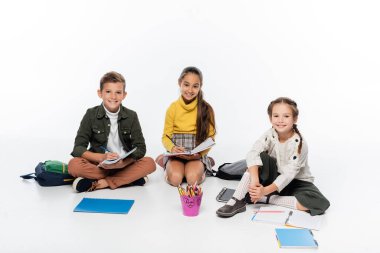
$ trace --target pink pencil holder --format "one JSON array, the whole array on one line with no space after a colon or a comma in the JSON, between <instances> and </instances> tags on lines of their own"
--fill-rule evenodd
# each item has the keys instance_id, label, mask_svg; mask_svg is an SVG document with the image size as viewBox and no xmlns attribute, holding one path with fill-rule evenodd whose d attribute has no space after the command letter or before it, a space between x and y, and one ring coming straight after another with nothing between
<instances>
[{"instance_id":1,"label":"pink pencil holder","mask_svg":"<svg viewBox=\"0 0 380 253\"><path fill-rule=\"evenodd\" d=\"M186 216L196 216L199 214L200 204L201 206L202 196L204 194L202 194L198 196L190 196L192 197L186 196L180 196L182 206L183 214Z\"/></svg>"}]
</instances>

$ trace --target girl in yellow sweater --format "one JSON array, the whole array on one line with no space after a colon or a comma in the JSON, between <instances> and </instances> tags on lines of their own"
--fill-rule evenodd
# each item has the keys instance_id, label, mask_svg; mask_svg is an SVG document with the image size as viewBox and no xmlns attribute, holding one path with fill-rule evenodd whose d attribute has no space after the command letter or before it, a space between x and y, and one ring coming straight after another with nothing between
<instances>
[{"instance_id":1,"label":"girl in yellow sweater","mask_svg":"<svg viewBox=\"0 0 380 253\"><path fill-rule=\"evenodd\" d=\"M202 86L203 77L201 71L195 67L187 67L182 72L178 80L181 96L169 106L166 112L164 131L162 137L162 142L165 148L168 152L175 153L191 150L209 137L214 138L216 133L214 112L211 106L203 99ZM180 185L185 178L188 184L202 183L204 179L206 170L211 170L211 164L210 160L207 156L209 149L192 155L180 155L172 157L164 157L165 176L168 183L174 186Z\"/></svg>"}]
</instances>

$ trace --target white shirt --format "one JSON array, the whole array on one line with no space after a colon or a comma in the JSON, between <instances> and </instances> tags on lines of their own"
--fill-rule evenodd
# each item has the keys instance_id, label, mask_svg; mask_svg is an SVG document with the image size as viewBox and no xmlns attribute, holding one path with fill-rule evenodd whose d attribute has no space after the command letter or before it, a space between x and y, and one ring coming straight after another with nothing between
<instances>
[{"instance_id":1,"label":"white shirt","mask_svg":"<svg viewBox=\"0 0 380 253\"><path fill-rule=\"evenodd\" d=\"M260 157L261 152L267 151L270 156L276 158L279 175L273 183L277 186L279 192L285 188L293 179L303 180L304 181L313 182L314 178L311 173L308 163L308 149L306 141L303 138L302 145L301 154L298 154L298 147L300 143L300 136L296 133L284 143L280 143L279 141L277 132L272 128L263 134L264 135L257 140L250 151L248 153L246 157L247 165L249 167L256 165L261 166L263 165Z\"/></svg>"},{"instance_id":2,"label":"white shirt","mask_svg":"<svg viewBox=\"0 0 380 253\"><path fill-rule=\"evenodd\" d=\"M107 116L109 117L111 125L110 128L110 132L108 137L107 146L107 150L111 152L119 154L119 156L123 156L126 152L124 149L119 136L118 129L118 115L120 111L120 109L115 113L110 112L104 107Z\"/></svg>"}]
</instances>

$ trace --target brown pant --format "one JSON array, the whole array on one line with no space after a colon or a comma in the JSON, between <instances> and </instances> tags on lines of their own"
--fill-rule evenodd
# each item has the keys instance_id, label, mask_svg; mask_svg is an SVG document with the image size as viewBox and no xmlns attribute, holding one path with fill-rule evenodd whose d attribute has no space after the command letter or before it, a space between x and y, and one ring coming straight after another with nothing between
<instances>
[{"instance_id":1,"label":"brown pant","mask_svg":"<svg viewBox=\"0 0 380 253\"><path fill-rule=\"evenodd\" d=\"M129 165L124 168L120 169L116 169L108 170L101 168L86 159L79 157L75 157L69 161L68 168L68 172L74 177L80 177L92 179L105 179L112 190L119 187L130 183L136 180L146 176L151 173L155 171L156 165L153 159L149 157L144 157Z\"/></svg>"}]
</instances>

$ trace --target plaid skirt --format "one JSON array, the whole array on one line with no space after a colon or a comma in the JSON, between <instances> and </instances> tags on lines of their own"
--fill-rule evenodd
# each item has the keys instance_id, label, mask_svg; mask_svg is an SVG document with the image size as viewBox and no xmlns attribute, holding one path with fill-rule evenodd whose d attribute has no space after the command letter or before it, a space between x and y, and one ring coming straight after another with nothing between
<instances>
[{"instance_id":1,"label":"plaid skirt","mask_svg":"<svg viewBox=\"0 0 380 253\"><path fill-rule=\"evenodd\" d=\"M176 133L178 134L173 134L172 140L175 145L178 146L184 147L185 149L189 151L195 148L196 146L196 139L194 134L182 134ZM204 164L204 168L207 175L212 175L211 170L212 172L212 166L210 161L206 154L200 158L200 159L203 164ZM171 157L164 157L164 161L163 162L165 166L165 170L166 169L166 165L169 160L172 159L177 159L179 158ZM186 162L187 160L180 159Z\"/></svg>"}]
</instances>

